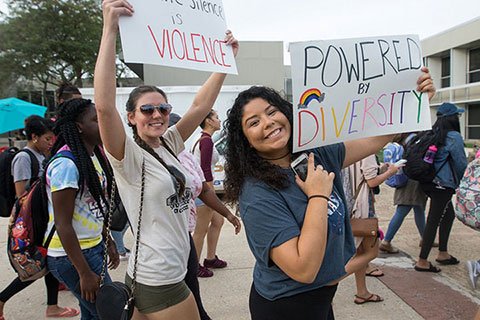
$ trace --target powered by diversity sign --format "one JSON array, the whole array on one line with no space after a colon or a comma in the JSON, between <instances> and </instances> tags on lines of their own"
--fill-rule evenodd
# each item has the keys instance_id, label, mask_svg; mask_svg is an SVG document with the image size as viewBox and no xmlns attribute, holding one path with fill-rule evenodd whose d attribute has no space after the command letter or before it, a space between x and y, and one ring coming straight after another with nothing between
<instances>
[{"instance_id":1,"label":"powered by diversity sign","mask_svg":"<svg viewBox=\"0 0 480 320\"><path fill-rule=\"evenodd\" d=\"M431 125L429 106L427 95L416 91L418 77L422 74L422 55L418 36L412 35L395 36L292 43L290 47L292 66L294 130L294 152L330 144L371 136L430 129Z\"/></svg>"},{"instance_id":2,"label":"powered by diversity sign","mask_svg":"<svg viewBox=\"0 0 480 320\"><path fill-rule=\"evenodd\" d=\"M224 8L221 0L129 0L135 11L132 17L122 16L119 24L124 58L126 62L161 65L206 71L237 74L237 69L231 47L224 45L225 33L227 29Z\"/></svg>"}]
</instances>

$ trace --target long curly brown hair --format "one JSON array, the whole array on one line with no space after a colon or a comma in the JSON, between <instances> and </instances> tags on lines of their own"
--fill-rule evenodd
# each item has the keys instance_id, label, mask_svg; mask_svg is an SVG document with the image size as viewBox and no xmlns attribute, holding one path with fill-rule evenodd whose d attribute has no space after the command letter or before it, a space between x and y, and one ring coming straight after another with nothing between
<instances>
[{"instance_id":1,"label":"long curly brown hair","mask_svg":"<svg viewBox=\"0 0 480 320\"><path fill-rule=\"evenodd\" d=\"M255 149L251 147L242 129L242 118L245 105L256 98L262 98L270 104L278 108L278 110L286 116L293 128L292 104L284 99L273 89L261 86L254 86L238 94L231 109L228 111L227 118L224 123L224 131L226 134L226 152L225 156L226 160L225 171L225 199L228 203L233 204L237 202L241 192L245 180L250 177L261 180L274 189L282 189L288 187L289 183L287 175L279 169L279 167L260 157L257 153ZM291 135L288 144L290 152L292 152L292 137Z\"/></svg>"}]
</instances>

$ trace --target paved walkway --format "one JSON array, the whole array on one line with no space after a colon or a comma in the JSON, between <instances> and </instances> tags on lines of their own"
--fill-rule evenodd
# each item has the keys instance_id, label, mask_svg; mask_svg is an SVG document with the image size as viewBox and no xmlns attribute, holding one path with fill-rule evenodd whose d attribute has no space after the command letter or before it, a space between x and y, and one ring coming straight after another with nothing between
<instances>
[{"instance_id":1,"label":"paved walkway","mask_svg":"<svg viewBox=\"0 0 480 320\"><path fill-rule=\"evenodd\" d=\"M367 278L369 289L385 298L385 302L360 305L353 304L353 296L355 292L355 284L354 277L350 277L341 282L334 300L335 319L391 319L395 320L416 319L459 319L472 320L480 304L480 291L473 290L468 281L468 274L465 267L466 260L480 259L479 241L480 234L455 221L450 240L449 251L461 261L459 265L442 267L442 272L438 274L420 273L413 270L413 263L419 252L418 244L420 239L411 213L406 219L392 243L401 249L402 253L394 255L381 254L374 262L382 268L386 274L383 278ZM243 320L250 319L248 309L248 296L252 278L254 259L249 250L243 230L238 236L234 236L233 228L226 222L222 232L218 249L219 256L229 262L228 268L216 270L213 278L199 279L205 308L214 320ZM10 300L5 306L5 316L6 320L44 319L46 304L45 286L43 280L39 280ZM380 225L385 231L394 210L392 204L393 190L386 186L382 186L381 193L377 198L376 208L380 218ZM0 250L3 255L0 261L0 287L4 288L15 276L5 254L5 236L0 241ZM72 307L77 305L76 300L70 292L60 292L59 305ZM123 280L126 262L122 262L119 268L110 273L115 280ZM3 217L0 221L0 233L5 235L7 220ZM132 247L133 239L128 231L125 238L128 247ZM430 256L432 262L436 258L437 249L433 249Z\"/></svg>"}]
</instances>

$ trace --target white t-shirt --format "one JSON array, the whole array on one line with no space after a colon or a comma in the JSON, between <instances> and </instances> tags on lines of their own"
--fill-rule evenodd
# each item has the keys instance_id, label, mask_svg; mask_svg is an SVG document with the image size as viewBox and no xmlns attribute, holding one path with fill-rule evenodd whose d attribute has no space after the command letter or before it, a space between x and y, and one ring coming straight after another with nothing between
<instances>
[{"instance_id":1,"label":"white t-shirt","mask_svg":"<svg viewBox=\"0 0 480 320\"><path fill-rule=\"evenodd\" d=\"M103 221L104 219L98 204L90 193L85 184L82 194L78 193L75 199L74 210L72 225L78 238L81 250L91 248L99 244L102 240ZM74 161L66 157L59 157L51 162L48 167L46 175L46 187L48 199L49 221L44 240L46 240L54 223L54 214L52 200L52 193L69 188L79 189L78 181L79 177L78 169ZM49 245L48 250L48 255L54 257L67 256L56 231ZM107 182L106 177L96 156L94 154L91 158L98 175L103 190L105 191ZM103 211L106 212L107 208L103 202Z\"/></svg>"},{"instance_id":2,"label":"white t-shirt","mask_svg":"<svg viewBox=\"0 0 480 320\"><path fill-rule=\"evenodd\" d=\"M108 158L113 168L120 196L125 207L136 239L141 189L141 183L142 161L145 160L145 184L143 208L140 232L140 238L136 281L145 285L156 286L177 283L184 279L187 269L187 263L190 247L188 231L189 201L191 197L191 179L181 164L162 146L155 150L167 165L172 165L183 174L186 179L184 196L180 199L177 194L170 174L155 157L136 144L131 138L127 137L125 144L125 155L121 161L116 160L112 155L106 152ZM184 148L183 141L175 126L171 126L162 137L177 156ZM134 263L134 249L129 262L127 272L132 278Z\"/></svg>"}]
</instances>

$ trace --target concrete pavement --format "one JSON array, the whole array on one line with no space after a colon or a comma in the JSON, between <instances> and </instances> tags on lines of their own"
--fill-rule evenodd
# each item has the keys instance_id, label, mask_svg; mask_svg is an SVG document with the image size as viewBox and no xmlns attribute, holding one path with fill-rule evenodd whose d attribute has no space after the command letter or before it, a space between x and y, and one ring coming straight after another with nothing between
<instances>
[{"instance_id":1,"label":"concrete pavement","mask_svg":"<svg viewBox=\"0 0 480 320\"><path fill-rule=\"evenodd\" d=\"M360 305L354 304L355 284L354 277L349 277L341 282L334 300L334 308L336 319L462 319L473 319L480 304L480 292L472 289L468 281L468 274L464 265L467 260L480 259L478 244L480 234L455 221L450 239L449 252L457 257L462 262L456 266L444 266L440 274L422 273L413 270L413 263L419 252L418 243L420 239L415 226L412 213L408 215L392 243L401 249L401 253L397 255L388 255L382 254L373 262L382 268L386 274L383 278L367 278L368 289L384 298L385 302ZM247 244L244 231L235 236L231 225L226 222L222 232L217 252L220 257L228 261L229 265L224 269L214 270L215 274L212 278L200 279L202 298L205 308L211 317L216 320L243 320L250 319L248 309L248 297L251 284L254 261ZM8 301L5 307L5 320L39 319L45 318L46 300L44 280L38 280L28 288L18 294ZM376 208L380 219L381 228L385 231L394 210L392 203L393 189L382 185L380 194L377 198ZM16 275L9 264L5 253L6 249L5 236L0 241L0 249L3 253L0 262L0 287L4 288ZM58 294L60 306L77 307L77 301L70 292L63 291ZM111 272L112 279L123 280L127 262L122 262L119 268ZM0 218L0 234L6 235L7 218ZM133 239L129 231L124 238L128 247L132 247ZM434 261L438 249L433 249L429 260Z\"/></svg>"}]
</instances>

